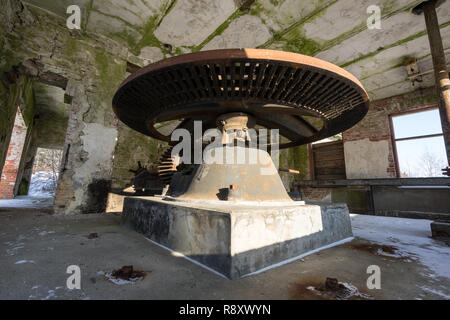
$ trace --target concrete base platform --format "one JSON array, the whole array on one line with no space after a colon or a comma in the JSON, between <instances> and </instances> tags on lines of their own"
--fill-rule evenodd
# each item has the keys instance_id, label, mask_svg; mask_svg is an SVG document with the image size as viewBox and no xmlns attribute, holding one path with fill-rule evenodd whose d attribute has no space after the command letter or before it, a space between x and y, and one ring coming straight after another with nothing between
<instances>
[{"instance_id":1,"label":"concrete base platform","mask_svg":"<svg viewBox=\"0 0 450 320\"><path fill-rule=\"evenodd\" d=\"M231 279L235 279L258 272L275 265L290 261L306 253L348 238L352 237L351 223L347 206L342 204L305 205L301 202L264 203L246 202L233 203L221 201L182 201L166 200L156 197L127 197L125 200L121 223L143 234L151 240L167 248L180 253L192 260L205 266L214 271Z\"/></svg>"}]
</instances>

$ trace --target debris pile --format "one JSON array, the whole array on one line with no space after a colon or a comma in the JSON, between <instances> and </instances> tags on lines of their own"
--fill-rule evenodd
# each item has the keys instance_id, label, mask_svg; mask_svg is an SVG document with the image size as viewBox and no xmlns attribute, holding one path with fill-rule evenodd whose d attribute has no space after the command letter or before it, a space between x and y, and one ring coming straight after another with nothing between
<instances>
[{"instance_id":1,"label":"debris pile","mask_svg":"<svg viewBox=\"0 0 450 320\"><path fill-rule=\"evenodd\" d=\"M139 280L143 279L146 275L147 273L143 271L134 270L132 265L128 266L124 266L120 269L114 270L110 273L105 274L105 277L109 280L116 284L128 284L137 282Z\"/></svg>"},{"instance_id":2,"label":"debris pile","mask_svg":"<svg viewBox=\"0 0 450 320\"><path fill-rule=\"evenodd\" d=\"M337 278L331 278L327 277L324 285L321 285L317 288L313 286L306 287L307 289L324 298L340 300L357 299L372 299L372 297L366 294L361 293L356 287L351 284L343 282L339 282Z\"/></svg>"}]
</instances>

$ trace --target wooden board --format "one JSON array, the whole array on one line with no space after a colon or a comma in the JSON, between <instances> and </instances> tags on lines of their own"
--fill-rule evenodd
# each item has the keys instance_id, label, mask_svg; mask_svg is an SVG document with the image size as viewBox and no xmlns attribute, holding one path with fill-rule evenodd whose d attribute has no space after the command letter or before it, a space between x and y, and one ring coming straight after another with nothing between
<instances>
[{"instance_id":1,"label":"wooden board","mask_svg":"<svg viewBox=\"0 0 450 320\"><path fill-rule=\"evenodd\" d=\"M317 144L313 144L312 147L313 162L314 164L314 176L316 180L339 179L345 179L346 177L343 145L342 141L335 141L331 142Z\"/></svg>"}]
</instances>

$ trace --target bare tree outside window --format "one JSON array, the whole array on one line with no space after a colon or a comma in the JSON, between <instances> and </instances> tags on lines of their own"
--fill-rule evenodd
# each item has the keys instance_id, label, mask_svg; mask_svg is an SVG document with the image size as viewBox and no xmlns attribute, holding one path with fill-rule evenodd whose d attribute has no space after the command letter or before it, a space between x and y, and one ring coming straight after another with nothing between
<instances>
[{"instance_id":1,"label":"bare tree outside window","mask_svg":"<svg viewBox=\"0 0 450 320\"><path fill-rule=\"evenodd\" d=\"M427 149L422 155L420 159L420 163L422 171L422 175L425 177L433 177L440 176L441 174L442 169L446 166L444 159L438 155L438 154Z\"/></svg>"}]
</instances>

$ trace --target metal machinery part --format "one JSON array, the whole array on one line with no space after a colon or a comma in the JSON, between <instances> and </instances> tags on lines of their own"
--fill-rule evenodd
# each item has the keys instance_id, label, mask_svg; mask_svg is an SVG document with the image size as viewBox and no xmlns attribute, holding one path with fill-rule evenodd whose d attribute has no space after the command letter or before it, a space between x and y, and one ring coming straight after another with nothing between
<instances>
[{"instance_id":1,"label":"metal machinery part","mask_svg":"<svg viewBox=\"0 0 450 320\"><path fill-rule=\"evenodd\" d=\"M154 63L131 74L120 86L113 99L113 109L119 119L130 127L144 134L170 143L170 133L158 131L158 124L177 121L175 128L182 128L193 132L194 121L202 121L202 132L218 127L224 133L228 130L238 130L231 140L238 139L248 140L247 130L255 126L260 126L269 129L279 129L279 134L285 138L278 148L292 147L316 141L339 133L351 127L362 119L368 110L368 95L358 80L348 72L330 63L314 58L298 54L271 50L253 49L225 49L199 52L177 56ZM239 198L245 200L276 200L277 196L269 195L277 188L283 188L279 177L271 182L272 186L265 184L268 176L260 176L261 184L252 179L253 189L264 185L265 195L259 197L256 191L247 193L250 187L244 180L229 182L232 170L236 170L235 181L240 179L237 167L215 168L225 179L207 186L211 189L222 187L233 191L233 199ZM203 165L197 165L191 181L190 192L186 191L193 198L202 198L201 192L196 194L195 190L203 189L192 185L197 179ZM221 141L225 144L231 141L226 133ZM284 193L277 198L285 201ZM242 191L242 198L236 195ZM206 196L207 200L215 196Z\"/></svg>"},{"instance_id":2,"label":"metal machinery part","mask_svg":"<svg viewBox=\"0 0 450 320\"><path fill-rule=\"evenodd\" d=\"M177 172L177 167L180 163L179 160L180 160L179 156L172 156L171 151L172 151L172 147L167 148L161 157L159 163L157 167L157 171L160 179L163 184L164 185L169 184L172 177L175 172Z\"/></svg>"},{"instance_id":3,"label":"metal machinery part","mask_svg":"<svg viewBox=\"0 0 450 320\"><path fill-rule=\"evenodd\" d=\"M182 55L162 60L139 70L128 77L121 85L113 98L113 108L119 119L132 128L142 133L164 141L170 141L170 134L166 135L161 133L155 128L155 124L172 120L182 120L178 128L190 128L194 120L203 120L203 130L216 127L216 118L224 113L241 112L254 116L257 124L269 128L277 128L290 142L282 144L280 148L290 147L316 141L344 131L360 121L368 110L368 95L358 80L348 72L330 63L312 57L286 52L257 49L225 49L200 52ZM323 124L319 129L308 121L308 117L320 119Z\"/></svg>"},{"instance_id":4,"label":"metal machinery part","mask_svg":"<svg viewBox=\"0 0 450 320\"><path fill-rule=\"evenodd\" d=\"M156 169L149 169L143 166L139 160L138 162L138 168L135 170L128 170L134 174L134 176L130 182L134 189L136 195L143 195L154 194L159 191L162 187L162 182L161 182Z\"/></svg>"}]
</instances>

